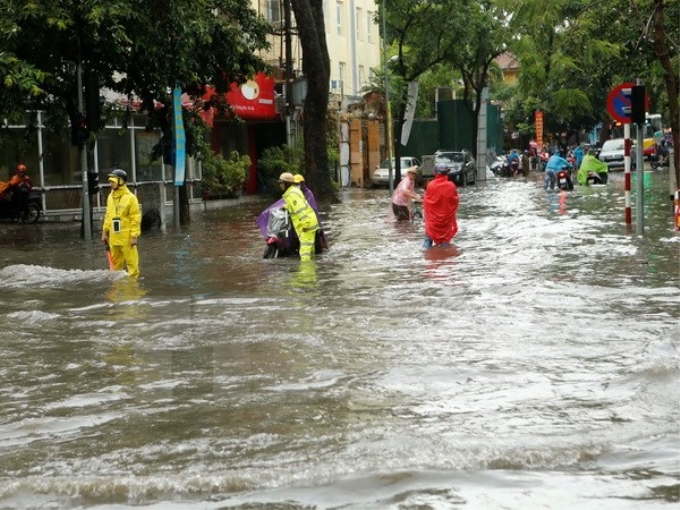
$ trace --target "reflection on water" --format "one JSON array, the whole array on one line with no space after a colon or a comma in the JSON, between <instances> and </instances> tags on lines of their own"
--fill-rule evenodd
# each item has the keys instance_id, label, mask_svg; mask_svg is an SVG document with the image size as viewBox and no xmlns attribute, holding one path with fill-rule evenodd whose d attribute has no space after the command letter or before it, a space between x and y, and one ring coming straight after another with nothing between
<instances>
[{"instance_id":1,"label":"reflection on water","mask_svg":"<svg viewBox=\"0 0 680 510\"><path fill-rule=\"evenodd\" d=\"M264 245L254 220L268 200L203 213L187 228L148 233L140 240L141 280L108 271L99 245L86 245L71 224L0 229L0 286L3 296L0 337L0 496L1 508L247 508L415 508L610 509L665 508L678 501L680 462L679 274L680 247L666 204L668 181L664 173L649 173L645 238L634 236L624 224L622 175L612 174L611 185L546 194L538 174L527 180L498 180L463 188L455 246L422 250L423 223L393 224L383 221L388 196L384 190L342 190L342 203L323 213L331 249L315 260L261 259Z\"/></svg>"}]
</instances>

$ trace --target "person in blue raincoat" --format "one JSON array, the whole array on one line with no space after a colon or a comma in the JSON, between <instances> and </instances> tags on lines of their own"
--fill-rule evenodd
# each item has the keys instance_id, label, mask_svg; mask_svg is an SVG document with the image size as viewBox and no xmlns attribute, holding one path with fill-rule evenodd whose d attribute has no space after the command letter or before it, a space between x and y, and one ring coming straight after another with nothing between
<instances>
[{"instance_id":1,"label":"person in blue raincoat","mask_svg":"<svg viewBox=\"0 0 680 510\"><path fill-rule=\"evenodd\" d=\"M548 160L545 167L545 176L543 188L547 190L547 188L554 189L557 174L563 167L567 167L573 170L573 166L565 159L555 153Z\"/></svg>"},{"instance_id":2,"label":"person in blue raincoat","mask_svg":"<svg viewBox=\"0 0 680 510\"><path fill-rule=\"evenodd\" d=\"M585 153L584 154L584 149L579 145L574 149L573 153L575 160L575 168L577 171L580 167L584 157Z\"/></svg>"}]
</instances>

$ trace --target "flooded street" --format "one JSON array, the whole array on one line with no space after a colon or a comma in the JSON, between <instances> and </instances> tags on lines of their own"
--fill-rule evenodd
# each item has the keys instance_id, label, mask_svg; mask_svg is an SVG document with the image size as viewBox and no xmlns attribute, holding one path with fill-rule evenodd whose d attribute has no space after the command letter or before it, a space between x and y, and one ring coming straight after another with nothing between
<instances>
[{"instance_id":1,"label":"flooded street","mask_svg":"<svg viewBox=\"0 0 680 510\"><path fill-rule=\"evenodd\" d=\"M422 250L423 225L386 223L387 190L342 190L341 202L322 214L331 249L309 265L286 259L262 259L264 244L254 219L273 199L193 215L190 227L149 233L140 239L141 281L108 271L103 247L83 243L74 224L0 225L0 508L5 509L303 509L488 510L575 509L612 510L673 508L680 499L680 237L672 231L667 172L647 172L645 177L645 237L624 225L624 174L613 174L607 187L577 188L572 192L545 193L537 173L530 181L493 180L460 190L459 229L454 248Z\"/></svg>"}]
</instances>

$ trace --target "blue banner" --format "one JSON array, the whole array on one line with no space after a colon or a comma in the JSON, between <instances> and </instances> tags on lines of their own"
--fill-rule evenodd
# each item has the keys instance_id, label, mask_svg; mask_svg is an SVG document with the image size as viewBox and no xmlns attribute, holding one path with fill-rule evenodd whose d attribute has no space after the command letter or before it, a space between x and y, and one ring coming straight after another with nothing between
<instances>
[{"instance_id":1,"label":"blue banner","mask_svg":"<svg viewBox=\"0 0 680 510\"><path fill-rule=\"evenodd\" d=\"M175 169L174 186L180 186L184 185L185 178L186 148L186 139L183 122L181 96L182 94L180 86L173 89L173 103L174 125L174 157Z\"/></svg>"}]
</instances>

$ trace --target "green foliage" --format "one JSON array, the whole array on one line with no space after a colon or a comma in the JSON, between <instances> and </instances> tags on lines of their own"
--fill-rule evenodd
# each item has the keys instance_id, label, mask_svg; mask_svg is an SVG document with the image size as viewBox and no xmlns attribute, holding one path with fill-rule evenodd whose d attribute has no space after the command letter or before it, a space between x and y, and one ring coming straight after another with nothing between
<instances>
[{"instance_id":1,"label":"green foliage","mask_svg":"<svg viewBox=\"0 0 680 510\"><path fill-rule=\"evenodd\" d=\"M293 148L286 145L278 146L267 148L258 159L258 169L261 173L265 185L268 190L274 194L278 193L279 188L278 183L278 179L281 173L286 172L305 175L304 152L299 148Z\"/></svg>"},{"instance_id":2,"label":"green foliage","mask_svg":"<svg viewBox=\"0 0 680 510\"><path fill-rule=\"evenodd\" d=\"M223 155L211 153L205 156L202 162L202 179L203 189L213 195L225 195L238 196L245 181L247 171L251 163L250 158L246 155L241 156L237 151L232 151L227 159L222 156Z\"/></svg>"},{"instance_id":3,"label":"green foliage","mask_svg":"<svg viewBox=\"0 0 680 510\"><path fill-rule=\"evenodd\" d=\"M224 110L223 94L233 82L242 82L249 76L265 68L264 62L257 56L258 50L267 47L266 36L269 26L252 8L249 0L144 0L92 0L73 2L54 0L0 0L0 118L13 116L28 110L44 110L49 118L60 116L74 120L78 114L77 66L80 61L84 70L95 75L100 85L141 102L145 111L151 116L150 127L159 127L166 136L171 134L170 108L157 108L158 104L172 105L168 90L177 84L195 100L197 108L189 114L197 118L200 107L214 106ZM202 98L208 83L219 92L207 103Z\"/></svg>"}]
</instances>

